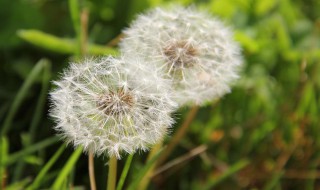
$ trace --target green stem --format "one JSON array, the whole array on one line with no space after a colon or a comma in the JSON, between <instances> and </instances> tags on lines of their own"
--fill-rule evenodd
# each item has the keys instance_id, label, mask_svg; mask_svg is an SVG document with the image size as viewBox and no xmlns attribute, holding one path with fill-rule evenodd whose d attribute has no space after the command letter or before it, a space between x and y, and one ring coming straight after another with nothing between
<instances>
[{"instance_id":1,"label":"green stem","mask_svg":"<svg viewBox=\"0 0 320 190\"><path fill-rule=\"evenodd\" d=\"M119 181L117 186L116 190L122 190L124 183L125 180L129 170L133 157L134 154L130 154L132 155L129 155L127 159L123 170Z\"/></svg>"},{"instance_id":2,"label":"green stem","mask_svg":"<svg viewBox=\"0 0 320 190\"><path fill-rule=\"evenodd\" d=\"M108 178L107 190L115 190L116 184L117 167L117 158L115 156L111 156L109 161L109 165Z\"/></svg>"}]
</instances>

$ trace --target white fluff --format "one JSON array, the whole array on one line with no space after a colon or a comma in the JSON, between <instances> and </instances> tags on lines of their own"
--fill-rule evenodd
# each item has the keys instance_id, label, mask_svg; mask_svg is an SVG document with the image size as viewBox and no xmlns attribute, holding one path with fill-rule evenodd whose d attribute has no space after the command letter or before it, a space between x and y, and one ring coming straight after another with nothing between
<instances>
[{"instance_id":1,"label":"white fluff","mask_svg":"<svg viewBox=\"0 0 320 190\"><path fill-rule=\"evenodd\" d=\"M120 159L122 153L127 153L131 154L139 150L146 150L152 145L162 140L168 129L172 125L173 121L170 115L172 111L176 108L176 103L171 100L168 83L163 79L159 78L157 74L151 72L142 67L134 67L136 60L125 60L108 57L97 59L88 59L81 63L73 63L64 73L60 81L54 82L57 87L54 91L50 93L51 97L52 105L50 112L51 116L56 120L57 124L55 128L64 138L69 143L73 144L75 147L82 146L86 152L90 151L98 155L106 153L110 156L115 156ZM126 61L134 62L129 64Z\"/></svg>"},{"instance_id":2,"label":"white fluff","mask_svg":"<svg viewBox=\"0 0 320 190\"><path fill-rule=\"evenodd\" d=\"M144 60L138 64L147 64L155 70L161 70L163 76L172 80L174 97L180 106L194 104L200 105L212 100L220 97L231 90L229 84L238 78L238 69L242 62L239 45L233 39L231 30L217 19L204 12L200 12L192 8L175 7L165 10L166 9L157 8L139 16L124 32L125 36L120 45L120 49L125 57L139 57Z\"/></svg>"}]
</instances>

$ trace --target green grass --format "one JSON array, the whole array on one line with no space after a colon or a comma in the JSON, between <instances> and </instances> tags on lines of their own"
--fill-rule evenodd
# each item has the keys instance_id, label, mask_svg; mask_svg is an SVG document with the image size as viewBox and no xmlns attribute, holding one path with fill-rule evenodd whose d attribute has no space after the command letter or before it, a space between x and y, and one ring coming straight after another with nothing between
<instances>
[{"instance_id":1,"label":"green grass","mask_svg":"<svg viewBox=\"0 0 320 190\"><path fill-rule=\"evenodd\" d=\"M319 189L318 171L320 155L320 132L319 128L320 92L320 29L319 25L320 5L319 1L287 0L174 0L186 6L192 4L219 17L235 30L235 38L241 45L245 64L241 72L241 77L234 85L231 93L217 101L200 108L187 134L172 153L167 161L180 157L201 144L205 144L208 148L205 152L189 160L171 168L154 177L148 189L197 189L201 187L220 190L255 189L280 189L284 190ZM48 93L53 87L50 81L57 79L70 61L82 56L81 49L84 33L81 23L81 11L85 9L89 10L87 45L87 56L120 55L116 46L106 46L109 42L116 38L132 19L142 11L155 6L166 6L170 2L162 0L134 1L127 2L114 0L106 1L93 0L47 1L1 1L0 11L11 15L3 17L0 35L0 103L1 142L0 147L0 167L1 189L37 189L41 188L66 189L72 187L76 189L86 189L90 188L87 167L87 156L81 156L82 149L65 148L64 142L58 140L54 130L54 123L48 115L49 108ZM124 172L118 176L118 189L135 189L157 157L146 163L147 153L137 153L133 158L118 161L118 174L124 167ZM107 165L108 158L95 157L96 180L98 189L104 189L106 185ZM188 114L189 108L182 108L177 113L177 122L173 128L173 134Z\"/></svg>"}]
</instances>

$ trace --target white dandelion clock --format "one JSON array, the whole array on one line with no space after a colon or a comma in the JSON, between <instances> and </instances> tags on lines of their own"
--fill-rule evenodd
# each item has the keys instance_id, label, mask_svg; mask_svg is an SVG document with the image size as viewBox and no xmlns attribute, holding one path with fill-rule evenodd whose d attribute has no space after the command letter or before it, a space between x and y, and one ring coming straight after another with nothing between
<instances>
[{"instance_id":1,"label":"white dandelion clock","mask_svg":"<svg viewBox=\"0 0 320 190\"><path fill-rule=\"evenodd\" d=\"M218 98L230 91L230 83L238 78L238 69L242 62L240 54L240 49L237 43L233 41L231 30L225 26L220 21L206 13L198 11L192 8L172 7L168 10L157 8L139 16L124 32L125 36L120 45L123 55L140 57L144 59L143 63L147 63L163 71L165 77L172 79L175 96L175 100L181 105L192 104L196 104L200 105L207 101Z\"/></svg>"},{"instance_id":2,"label":"white dandelion clock","mask_svg":"<svg viewBox=\"0 0 320 190\"><path fill-rule=\"evenodd\" d=\"M173 122L173 120L170 115L176 106L166 89L168 84L162 78L155 78L151 74L147 80L139 76L145 71L138 69L128 68L123 59L117 59L110 57L93 60L89 59L79 64L71 64L70 68L64 72L61 80L55 82L57 89L50 93L52 102L51 115L57 122L55 129L59 131L66 141L76 146L82 146L86 152L91 152L98 155L106 153L110 156L115 156L119 159L122 153L127 153L131 154L139 150L145 150L162 139ZM148 83L143 81L152 79L156 82Z\"/></svg>"}]
</instances>

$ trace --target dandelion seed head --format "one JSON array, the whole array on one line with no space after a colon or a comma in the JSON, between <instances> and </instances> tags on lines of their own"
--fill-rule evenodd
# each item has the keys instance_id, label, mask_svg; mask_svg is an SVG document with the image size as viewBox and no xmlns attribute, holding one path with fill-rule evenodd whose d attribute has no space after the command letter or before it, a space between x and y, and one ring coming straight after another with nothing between
<instances>
[{"instance_id":1,"label":"dandelion seed head","mask_svg":"<svg viewBox=\"0 0 320 190\"><path fill-rule=\"evenodd\" d=\"M233 39L233 34L230 28L226 27L222 22L205 12L198 11L194 8L186 8L174 6L168 9L157 8L138 16L129 27L124 32L125 36L120 44L120 48L124 56L134 56L143 59L142 63L146 63L151 66L165 77L172 80L173 90L175 95L175 99L180 105L203 104L208 101L216 99L230 91L230 84L238 78L238 72L239 68L242 63L242 58L240 54L240 47Z\"/></svg>"},{"instance_id":2,"label":"dandelion seed head","mask_svg":"<svg viewBox=\"0 0 320 190\"><path fill-rule=\"evenodd\" d=\"M119 88L116 92L110 91L107 93L100 95L97 100L97 107L107 115L111 115L118 116L122 114L124 114L130 111L134 104L135 103L133 97L130 93L131 92L125 92L123 88Z\"/></svg>"},{"instance_id":3,"label":"dandelion seed head","mask_svg":"<svg viewBox=\"0 0 320 190\"><path fill-rule=\"evenodd\" d=\"M52 107L49 114L55 119L57 124L55 128L67 142L76 146L82 146L86 152L91 152L99 155L106 154L120 158L122 153L127 153L131 154L139 150L145 151L152 145L160 141L166 135L168 128L172 125L173 121L171 114L177 106L175 102L171 100L171 97L166 79L159 78L155 75L147 76L148 80L153 80L153 82L142 82L139 76L142 73L149 73L151 72L142 68L133 67L136 64L130 64L132 67L128 67L126 62L135 60L125 60L121 58L117 59L110 57L105 58L93 59L88 59L81 63L73 63L62 75L61 80L53 82L58 87L50 93Z\"/></svg>"}]
</instances>

